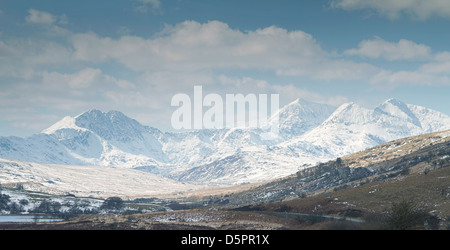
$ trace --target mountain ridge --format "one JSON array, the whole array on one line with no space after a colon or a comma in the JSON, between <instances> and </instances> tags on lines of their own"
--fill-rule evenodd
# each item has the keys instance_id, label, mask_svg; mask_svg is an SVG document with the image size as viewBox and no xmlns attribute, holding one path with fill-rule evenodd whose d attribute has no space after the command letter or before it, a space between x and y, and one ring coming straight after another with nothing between
<instances>
[{"instance_id":1,"label":"mountain ridge","mask_svg":"<svg viewBox=\"0 0 450 250\"><path fill-rule=\"evenodd\" d=\"M163 132L156 128L146 126L118 111L103 112L95 108L73 117L67 116L40 133L27 138L9 137L0 137L0 157L10 159L40 163L107 166L117 168L132 168L195 184L233 185L251 182L257 182L289 175L297 171L331 159L404 137L443 130L450 129L450 117L442 113L423 107L404 103L392 97L373 109L368 109L351 102L337 107L297 99L279 110L279 138L274 141L261 140L262 129L241 129L199 130L183 132Z\"/></svg>"}]
</instances>

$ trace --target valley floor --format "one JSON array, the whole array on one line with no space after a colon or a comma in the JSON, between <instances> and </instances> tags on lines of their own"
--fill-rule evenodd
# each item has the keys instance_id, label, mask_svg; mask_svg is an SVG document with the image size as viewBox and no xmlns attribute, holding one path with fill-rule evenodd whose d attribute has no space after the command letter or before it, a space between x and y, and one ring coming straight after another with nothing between
<instances>
[{"instance_id":1,"label":"valley floor","mask_svg":"<svg viewBox=\"0 0 450 250\"><path fill-rule=\"evenodd\" d=\"M287 201L240 207L221 206L217 205L184 210L123 215L115 214L105 214L83 215L65 221L46 223L0 223L0 229L7 230L25 229L38 230L335 230L372 230L385 229L385 220L391 205L403 199L414 202L428 212L427 220L424 225L415 229L450 229L450 223L450 167L430 171L426 174L418 173L376 182L368 183L355 188L323 193L315 196Z\"/></svg>"}]
</instances>

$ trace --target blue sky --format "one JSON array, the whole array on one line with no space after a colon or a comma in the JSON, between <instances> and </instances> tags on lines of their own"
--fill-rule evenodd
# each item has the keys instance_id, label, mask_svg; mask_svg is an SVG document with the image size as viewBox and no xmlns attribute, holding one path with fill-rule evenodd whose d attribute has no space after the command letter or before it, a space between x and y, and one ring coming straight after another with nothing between
<instances>
[{"instance_id":1,"label":"blue sky","mask_svg":"<svg viewBox=\"0 0 450 250\"><path fill-rule=\"evenodd\" d=\"M175 108L170 106L172 96L178 93L192 93L194 85L202 85L205 92L224 94L243 93L279 93L281 105L299 98L336 105L352 101L371 109L388 98L396 98L408 103L424 106L449 114L450 72L450 2L435 0L388 1L384 0L311 0L307 1L289 0L274 1L264 0L113 0L105 1L5 0L0 3L0 136L28 136L41 131L67 115L74 116L90 109L119 110L145 124L166 130L170 124L170 117Z\"/></svg>"}]
</instances>

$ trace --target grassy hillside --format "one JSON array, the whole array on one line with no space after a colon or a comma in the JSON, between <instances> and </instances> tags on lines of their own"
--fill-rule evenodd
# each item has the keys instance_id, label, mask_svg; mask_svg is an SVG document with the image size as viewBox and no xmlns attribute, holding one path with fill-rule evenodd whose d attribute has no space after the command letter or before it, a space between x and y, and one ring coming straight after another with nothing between
<instances>
[{"instance_id":1,"label":"grassy hillside","mask_svg":"<svg viewBox=\"0 0 450 250\"><path fill-rule=\"evenodd\" d=\"M388 216L393 205L402 201L410 202L420 209L427 213L429 218L439 219L439 229L449 229L450 225L450 167L446 167L428 171L427 174L418 172L364 184L357 187L335 191L325 192L318 195L301 199L295 199L287 201L257 205L248 206L246 210L271 211L319 215L331 215L361 219L367 222L366 227L373 229L381 229L385 227L384 221ZM362 230L364 227L359 225Z\"/></svg>"},{"instance_id":2,"label":"grassy hillside","mask_svg":"<svg viewBox=\"0 0 450 250\"><path fill-rule=\"evenodd\" d=\"M376 223L381 227L380 221L388 217L391 207L401 201L409 202L426 213L428 217L439 220L439 228L447 228L450 220L450 131L442 132L401 139L331 161L299 172L295 175L256 187L246 191L218 197L215 202L241 207L240 210L253 211L265 211L319 215L331 215L341 217L353 217Z\"/></svg>"},{"instance_id":3,"label":"grassy hillside","mask_svg":"<svg viewBox=\"0 0 450 250\"><path fill-rule=\"evenodd\" d=\"M438 136L433 134L399 140L371 149L315 166L298 172L294 175L275 181L252 187L246 190L225 195L212 197L210 201L214 204L226 204L239 206L283 201L314 196L323 193L358 187L368 183L401 179L407 176L424 174L434 170L448 167L450 160L450 133L446 132L436 141ZM397 150L383 151L383 147L393 149L395 147L409 148L402 151ZM429 142L429 138L435 138L434 142Z\"/></svg>"}]
</instances>

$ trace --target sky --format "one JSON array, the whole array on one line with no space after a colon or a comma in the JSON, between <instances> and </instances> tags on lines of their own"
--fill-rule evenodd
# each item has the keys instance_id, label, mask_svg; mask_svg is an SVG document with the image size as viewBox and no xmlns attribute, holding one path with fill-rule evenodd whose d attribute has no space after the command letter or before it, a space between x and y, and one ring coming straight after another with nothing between
<instances>
[{"instance_id":1,"label":"sky","mask_svg":"<svg viewBox=\"0 0 450 250\"><path fill-rule=\"evenodd\" d=\"M170 118L176 107L171 106L171 98L178 93L192 94L195 86L202 86L203 92L220 94L279 94L281 106L299 98L314 102L337 106L347 102L354 102L371 109L392 97L407 103L424 106L450 115L449 95L450 91L450 1L432 0L389 1L385 0L137 0L58 1L54 0L1 0L0 5L0 136L28 136L38 133L66 116L75 116L91 109L118 110L146 125L170 131Z\"/></svg>"}]
</instances>

